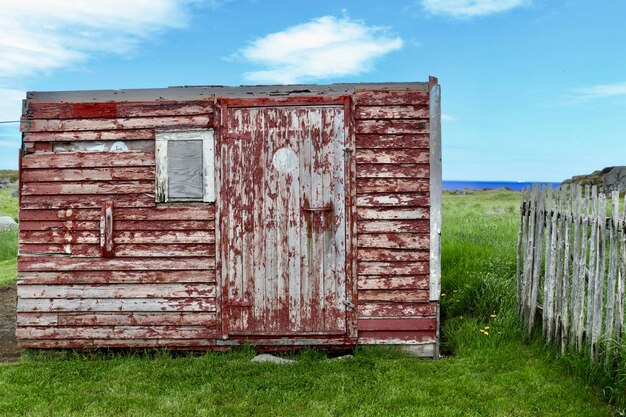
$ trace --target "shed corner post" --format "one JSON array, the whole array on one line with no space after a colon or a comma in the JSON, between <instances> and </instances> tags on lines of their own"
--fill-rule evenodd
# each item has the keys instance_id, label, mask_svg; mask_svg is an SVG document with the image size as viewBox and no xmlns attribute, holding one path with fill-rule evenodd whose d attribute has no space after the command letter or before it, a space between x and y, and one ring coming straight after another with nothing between
<instances>
[{"instance_id":1,"label":"shed corner post","mask_svg":"<svg viewBox=\"0 0 626 417\"><path fill-rule=\"evenodd\" d=\"M440 311L441 277L441 238L442 216L442 160L441 137L441 91L437 78L430 76L429 81L430 139L430 212L430 267L429 298L431 302L436 302L437 327L436 334L436 344L433 358L439 358L440 330Z\"/></svg>"}]
</instances>

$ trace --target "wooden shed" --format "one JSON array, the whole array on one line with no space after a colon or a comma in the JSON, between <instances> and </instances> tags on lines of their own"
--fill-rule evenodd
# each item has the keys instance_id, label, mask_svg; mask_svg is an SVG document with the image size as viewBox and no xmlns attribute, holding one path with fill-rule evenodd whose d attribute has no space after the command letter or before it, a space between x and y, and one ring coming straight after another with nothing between
<instances>
[{"instance_id":1,"label":"wooden shed","mask_svg":"<svg viewBox=\"0 0 626 417\"><path fill-rule=\"evenodd\" d=\"M174 349L220 349L249 342L265 349L305 346L349 347L359 344L398 344L417 354L432 357L438 356L439 322L441 193L440 92L436 77L428 82L229 87L213 86L103 91L30 92L24 102L20 162L20 187L17 338L22 348L168 347Z\"/></svg>"}]
</instances>

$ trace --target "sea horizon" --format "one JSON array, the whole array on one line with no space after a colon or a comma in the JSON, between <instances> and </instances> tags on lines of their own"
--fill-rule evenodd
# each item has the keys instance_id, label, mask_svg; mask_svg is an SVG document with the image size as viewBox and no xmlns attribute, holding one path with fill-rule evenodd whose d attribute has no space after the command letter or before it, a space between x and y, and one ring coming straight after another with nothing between
<instances>
[{"instance_id":1,"label":"sea horizon","mask_svg":"<svg viewBox=\"0 0 626 417\"><path fill-rule=\"evenodd\" d=\"M467 189L486 189L505 188L509 188L516 191L520 191L534 184L559 186L562 182L534 181L479 181L457 180L442 180L442 186L443 190L452 191Z\"/></svg>"}]
</instances>

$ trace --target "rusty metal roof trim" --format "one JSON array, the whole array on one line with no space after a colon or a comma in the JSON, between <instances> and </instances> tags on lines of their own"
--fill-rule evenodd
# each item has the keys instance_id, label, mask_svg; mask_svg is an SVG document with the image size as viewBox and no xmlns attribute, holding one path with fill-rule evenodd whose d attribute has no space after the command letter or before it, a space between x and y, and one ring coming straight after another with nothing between
<instances>
[{"instance_id":1,"label":"rusty metal roof trim","mask_svg":"<svg viewBox=\"0 0 626 417\"><path fill-rule=\"evenodd\" d=\"M390 90L407 89L428 90L429 82L387 82L385 83L347 83L320 85L314 84L282 85L225 86L180 86L163 88L143 89L97 90L55 91L36 91L27 93L27 100L34 102L109 102L174 100L178 101L193 100L211 100L216 96L229 98L298 96L315 95L343 95L365 90Z\"/></svg>"}]
</instances>

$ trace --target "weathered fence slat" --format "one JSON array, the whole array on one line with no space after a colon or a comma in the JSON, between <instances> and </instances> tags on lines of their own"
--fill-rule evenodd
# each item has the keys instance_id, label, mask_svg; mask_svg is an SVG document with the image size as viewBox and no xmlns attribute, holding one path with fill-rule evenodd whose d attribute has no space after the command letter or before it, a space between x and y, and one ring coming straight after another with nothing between
<instances>
[{"instance_id":1,"label":"weathered fence slat","mask_svg":"<svg viewBox=\"0 0 626 417\"><path fill-rule=\"evenodd\" d=\"M544 225L545 214L544 201L544 194L537 186L536 201L536 205L537 209L534 223L535 227L534 234L535 247L531 277L530 305L529 314L529 324L528 328L529 336L532 334L535 323L539 292L543 255L543 247Z\"/></svg>"},{"instance_id":2,"label":"weathered fence slat","mask_svg":"<svg viewBox=\"0 0 626 417\"><path fill-rule=\"evenodd\" d=\"M624 201L624 208L620 210L620 197L618 192L612 192L610 199L609 215L607 219L607 197L597 191L597 187L563 186L556 188L535 186L521 193L517 254L516 284L517 311L527 327L529 337L533 335L539 309L541 316L542 335L547 342L556 344L564 354L567 349L575 350L588 349L592 360L597 361L602 355L611 360L613 340L621 340L624 332L626 279L626 197ZM601 345L608 347L601 350Z\"/></svg>"}]
</instances>

